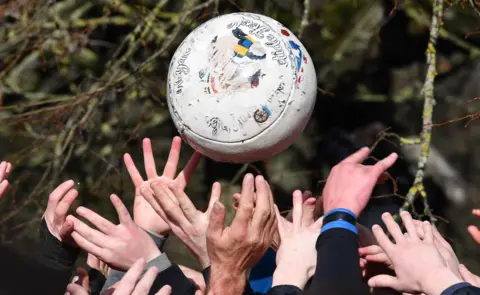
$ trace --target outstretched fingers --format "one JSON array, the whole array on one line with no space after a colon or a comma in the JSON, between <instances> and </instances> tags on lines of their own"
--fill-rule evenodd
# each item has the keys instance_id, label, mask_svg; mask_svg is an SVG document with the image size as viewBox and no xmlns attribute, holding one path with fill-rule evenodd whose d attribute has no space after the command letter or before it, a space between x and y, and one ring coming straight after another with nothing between
<instances>
[{"instance_id":1,"label":"outstretched fingers","mask_svg":"<svg viewBox=\"0 0 480 295\"><path fill-rule=\"evenodd\" d=\"M174 179L177 171L181 148L182 141L180 137L176 136L172 139L172 141L171 148L169 154L166 164L164 168L163 175L164 176L171 179Z\"/></svg>"},{"instance_id":2,"label":"outstretched fingers","mask_svg":"<svg viewBox=\"0 0 480 295\"><path fill-rule=\"evenodd\" d=\"M148 179L153 179L157 177L158 177L155 164L151 142L152 141L148 138L144 138L142 144L143 148L144 162L145 169L147 176Z\"/></svg>"}]
</instances>

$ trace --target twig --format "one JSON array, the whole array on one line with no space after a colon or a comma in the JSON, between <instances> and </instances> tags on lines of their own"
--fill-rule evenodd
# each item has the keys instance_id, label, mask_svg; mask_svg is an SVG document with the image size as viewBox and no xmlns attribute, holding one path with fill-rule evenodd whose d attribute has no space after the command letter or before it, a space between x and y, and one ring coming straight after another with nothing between
<instances>
[{"instance_id":1,"label":"twig","mask_svg":"<svg viewBox=\"0 0 480 295\"><path fill-rule=\"evenodd\" d=\"M435 104L434 93L434 82L437 74L436 67L436 44L442 24L443 4L443 0L435 0L433 4L433 11L429 41L426 52L428 69L427 70L423 91L424 97L423 122L422 132L420 137L421 141L421 151L419 156L415 178L412 186L407 193L407 200L402 207L400 211L405 210L412 206L416 196L419 194L423 199L425 213L433 224L436 220L432 213L428 204L427 197L423 182L425 171L425 166L429 157L431 138L433 109Z\"/></svg>"},{"instance_id":2,"label":"twig","mask_svg":"<svg viewBox=\"0 0 480 295\"><path fill-rule=\"evenodd\" d=\"M479 6L478 8L474 0L469 0L470 4L474 10L477 14L479 17L480 15L480 11Z\"/></svg>"},{"instance_id":3,"label":"twig","mask_svg":"<svg viewBox=\"0 0 480 295\"><path fill-rule=\"evenodd\" d=\"M299 30L298 31L298 38L301 39L304 31L305 29L309 24L309 20L310 4L310 0L304 0L304 10L302 19Z\"/></svg>"}]
</instances>

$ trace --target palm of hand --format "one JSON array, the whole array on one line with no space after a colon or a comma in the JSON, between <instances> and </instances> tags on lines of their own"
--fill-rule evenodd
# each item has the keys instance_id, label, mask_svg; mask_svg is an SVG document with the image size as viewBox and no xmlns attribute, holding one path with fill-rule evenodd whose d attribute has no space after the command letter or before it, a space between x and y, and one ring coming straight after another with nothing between
<instances>
[{"instance_id":1,"label":"palm of hand","mask_svg":"<svg viewBox=\"0 0 480 295\"><path fill-rule=\"evenodd\" d=\"M145 189L151 190L150 185L153 181L157 180L157 181L161 180L165 185L169 185L175 183L175 181L163 176L159 176L159 177L145 181L135 190L135 195L133 213L135 223L144 229L158 235L163 236L167 235L170 231L170 227L158 214L145 199L140 193L140 189Z\"/></svg>"},{"instance_id":2,"label":"palm of hand","mask_svg":"<svg viewBox=\"0 0 480 295\"><path fill-rule=\"evenodd\" d=\"M156 253L156 246L152 239L138 226L133 223L128 225L122 224L117 225L111 236L116 238L114 243L115 247L111 253L112 257L111 261L122 261L121 265L111 265L112 268L128 269L139 259L144 258L147 262L154 258L151 253Z\"/></svg>"}]
</instances>

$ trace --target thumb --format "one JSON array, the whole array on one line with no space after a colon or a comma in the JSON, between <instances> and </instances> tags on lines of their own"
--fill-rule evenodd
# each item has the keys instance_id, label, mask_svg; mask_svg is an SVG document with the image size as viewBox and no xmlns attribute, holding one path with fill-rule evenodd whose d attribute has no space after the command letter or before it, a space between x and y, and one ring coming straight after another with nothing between
<instances>
[{"instance_id":1,"label":"thumb","mask_svg":"<svg viewBox=\"0 0 480 295\"><path fill-rule=\"evenodd\" d=\"M218 202L215 202L212 209L208 226L207 235L208 239L216 239L220 237L223 231L224 227L226 212L225 208L222 203Z\"/></svg>"},{"instance_id":2,"label":"thumb","mask_svg":"<svg viewBox=\"0 0 480 295\"><path fill-rule=\"evenodd\" d=\"M400 287L400 282L396 277L388 275L378 275L373 277L368 280L368 285L373 288L390 288L398 291L402 291Z\"/></svg>"},{"instance_id":3,"label":"thumb","mask_svg":"<svg viewBox=\"0 0 480 295\"><path fill-rule=\"evenodd\" d=\"M74 223L70 220L66 220L60 230L59 234L62 239L67 239L73 231L74 227Z\"/></svg>"}]
</instances>

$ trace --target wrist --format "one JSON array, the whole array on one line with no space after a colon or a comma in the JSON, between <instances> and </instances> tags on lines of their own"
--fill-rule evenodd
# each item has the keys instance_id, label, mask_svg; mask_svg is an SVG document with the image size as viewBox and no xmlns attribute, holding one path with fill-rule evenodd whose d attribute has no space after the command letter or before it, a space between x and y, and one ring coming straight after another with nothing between
<instances>
[{"instance_id":1,"label":"wrist","mask_svg":"<svg viewBox=\"0 0 480 295\"><path fill-rule=\"evenodd\" d=\"M283 285L292 285L297 287L303 290L310 277L312 276L315 270L314 266L310 265L301 265L297 262L292 263L288 262L280 262L277 266L273 275L272 287Z\"/></svg>"},{"instance_id":2,"label":"wrist","mask_svg":"<svg viewBox=\"0 0 480 295\"><path fill-rule=\"evenodd\" d=\"M338 212L339 213L344 213L348 216L351 216L355 221L357 218L357 213L356 213L347 207L349 206L333 206L335 207L331 208L327 211L325 211L324 219L333 214Z\"/></svg>"},{"instance_id":3,"label":"wrist","mask_svg":"<svg viewBox=\"0 0 480 295\"><path fill-rule=\"evenodd\" d=\"M209 291L207 295L230 295L243 294L248 275L248 270L240 270L230 266L226 265L216 264L214 263L210 265Z\"/></svg>"},{"instance_id":4,"label":"wrist","mask_svg":"<svg viewBox=\"0 0 480 295\"><path fill-rule=\"evenodd\" d=\"M152 250L147 253L146 254L144 258L147 263L158 257L162 254L160 250L157 248L152 248Z\"/></svg>"},{"instance_id":5,"label":"wrist","mask_svg":"<svg viewBox=\"0 0 480 295\"><path fill-rule=\"evenodd\" d=\"M358 235L358 230L356 226L357 222L355 213L350 210L346 208L336 208L328 211L325 215L323 219L323 223L321 233L334 228L342 228L350 231Z\"/></svg>"},{"instance_id":6,"label":"wrist","mask_svg":"<svg viewBox=\"0 0 480 295\"><path fill-rule=\"evenodd\" d=\"M211 262L210 264L210 257L209 259L208 254L204 255L206 256L200 256L197 258L199 262L202 267L202 269L205 269L210 266Z\"/></svg>"},{"instance_id":7,"label":"wrist","mask_svg":"<svg viewBox=\"0 0 480 295\"><path fill-rule=\"evenodd\" d=\"M442 292L451 286L463 281L457 278L453 272L446 267L442 268L435 271L429 272L420 282L421 289L425 294L438 295L442 294Z\"/></svg>"}]
</instances>

